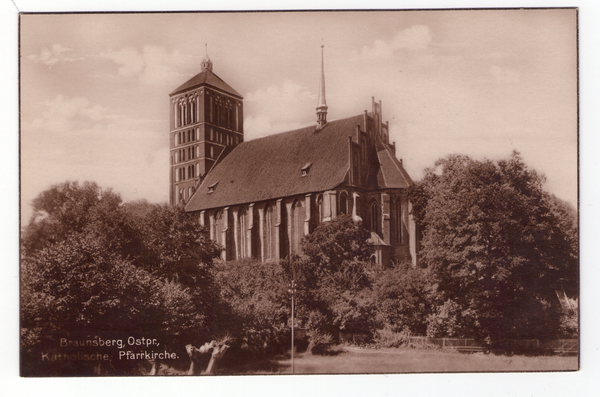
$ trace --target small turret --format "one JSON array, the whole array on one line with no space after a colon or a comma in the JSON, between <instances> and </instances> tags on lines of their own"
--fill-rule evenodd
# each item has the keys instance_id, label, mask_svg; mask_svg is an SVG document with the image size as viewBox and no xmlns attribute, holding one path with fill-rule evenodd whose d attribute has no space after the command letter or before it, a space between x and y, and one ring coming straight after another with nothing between
<instances>
[{"instance_id":1,"label":"small turret","mask_svg":"<svg viewBox=\"0 0 600 397\"><path fill-rule=\"evenodd\" d=\"M207 45L205 42L205 57L202 62L201 65L201 69L202 71L209 70L207 71L212 71L213 64L208 55L207 49Z\"/></svg>"}]
</instances>

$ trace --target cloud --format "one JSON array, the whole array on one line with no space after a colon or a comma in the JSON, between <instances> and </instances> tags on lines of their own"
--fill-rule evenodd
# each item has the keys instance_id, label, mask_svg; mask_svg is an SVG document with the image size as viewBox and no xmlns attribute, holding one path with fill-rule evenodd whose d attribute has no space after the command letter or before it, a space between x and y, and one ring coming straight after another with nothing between
<instances>
[{"instance_id":1,"label":"cloud","mask_svg":"<svg viewBox=\"0 0 600 397\"><path fill-rule=\"evenodd\" d=\"M409 28L403 30L399 32L389 41L376 39L371 47L364 46L361 53L361 58L390 58L397 50L424 50L432 43L432 37L429 27L424 25L414 25Z\"/></svg>"},{"instance_id":2,"label":"cloud","mask_svg":"<svg viewBox=\"0 0 600 397\"><path fill-rule=\"evenodd\" d=\"M274 120L270 117L266 115L259 115L257 116L246 116L244 122L244 131L245 139L249 140L258 138L278 133L289 131L307 126L307 123L303 124L299 122L290 121Z\"/></svg>"},{"instance_id":3,"label":"cloud","mask_svg":"<svg viewBox=\"0 0 600 397\"><path fill-rule=\"evenodd\" d=\"M119 76L128 77L137 77L142 82L146 84L172 84L172 80L180 76L175 70L180 69L178 66L184 63L186 59L191 57L182 55L179 51L175 50L169 53L165 48L151 45L145 45L141 50L133 47L124 48L118 51L114 51L110 50L99 55L102 58L110 60L118 66L117 72Z\"/></svg>"},{"instance_id":4,"label":"cloud","mask_svg":"<svg viewBox=\"0 0 600 397\"><path fill-rule=\"evenodd\" d=\"M282 86L272 85L265 90L259 90L247 94L245 100L247 102L258 102L262 104L266 102L270 105L293 102L314 101L316 106L316 95L311 93L308 88L300 85L290 80L285 80Z\"/></svg>"},{"instance_id":5,"label":"cloud","mask_svg":"<svg viewBox=\"0 0 600 397\"><path fill-rule=\"evenodd\" d=\"M66 62L80 60L84 58L76 58L65 55L66 52L75 51L71 48L64 47L60 44L54 44L49 48L44 47L39 55L29 55L27 58L36 63L42 63L48 66L52 66L61 61Z\"/></svg>"},{"instance_id":6,"label":"cloud","mask_svg":"<svg viewBox=\"0 0 600 397\"><path fill-rule=\"evenodd\" d=\"M70 98L62 95L58 95L53 99L44 101L44 108L41 113L42 117L37 118L30 122L25 121L23 124L23 129L38 130L43 130L47 132L57 132L68 133L83 128L94 128L96 124L110 120L116 117L107 114L107 109L98 105L90 106L89 100L84 97L74 97Z\"/></svg>"},{"instance_id":7,"label":"cloud","mask_svg":"<svg viewBox=\"0 0 600 397\"><path fill-rule=\"evenodd\" d=\"M247 116L244 121L244 129L246 136L250 139L299 128L305 125L297 120L305 120L313 115L317 100L317 96L306 87L298 84L291 80L286 80L280 85L272 85L265 89L261 89L245 94L245 112L253 116Z\"/></svg>"},{"instance_id":8,"label":"cloud","mask_svg":"<svg viewBox=\"0 0 600 397\"><path fill-rule=\"evenodd\" d=\"M504 68L504 69L500 67L495 65L490 68L490 73L497 82L505 82L510 83L519 81L519 75L516 71L509 69Z\"/></svg>"}]
</instances>

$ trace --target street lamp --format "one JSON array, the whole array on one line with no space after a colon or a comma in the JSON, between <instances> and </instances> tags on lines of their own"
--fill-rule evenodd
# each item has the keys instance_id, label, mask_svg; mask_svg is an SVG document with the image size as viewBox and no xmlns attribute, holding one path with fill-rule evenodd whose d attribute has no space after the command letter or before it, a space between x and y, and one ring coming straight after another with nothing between
<instances>
[{"instance_id":1,"label":"street lamp","mask_svg":"<svg viewBox=\"0 0 600 397\"><path fill-rule=\"evenodd\" d=\"M296 285L295 280L291 280L293 281L288 285L289 287L288 291L291 295L291 364L292 374L294 374L294 303L296 291Z\"/></svg>"}]
</instances>

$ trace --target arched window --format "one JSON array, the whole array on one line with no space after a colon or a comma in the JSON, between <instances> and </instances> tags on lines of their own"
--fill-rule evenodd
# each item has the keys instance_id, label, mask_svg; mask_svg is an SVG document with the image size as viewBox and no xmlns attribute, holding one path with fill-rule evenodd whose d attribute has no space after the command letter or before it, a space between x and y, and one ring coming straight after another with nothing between
<instances>
[{"instance_id":1,"label":"arched window","mask_svg":"<svg viewBox=\"0 0 600 397\"><path fill-rule=\"evenodd\" d=\"M236 233L237 233L238 249L238 258L247 258L247 238L246 234L247 228L247 215L245 209L241 208L238 214L238 227Z\"/></svg>"},{"instance_id":2,"label":"arched window","mask_svg":"<svg viewBox=\"0 0 600 397\"><path fill-rule=\"evenodd\" d=\"M189 187L188 190L188 197L189 199L192 195L193 190L192 187Z\"/></svg>"},{"instance_id":3,"label":"arched window","mask_svg":"<svg viewBox=\"0 0 600 397\"><path fill-rule=\"evenodd\" d=\"M214 232L213 233L215 241L217 244L224 245L223 236L224 225L224 221L223 212L219 210L215 216L214 228Z\"/></svg>"},{"instance_id":4,"label":"arched window","mask_svg":"<svg viewBox=\"0 0 600 397\"><path fill-rule=\"evenodd\" d=\"M378 230L379 221L378 216L379 212L379 208L378 204L376 200L372 200L370 204L371 213L370 226L370 230L376 232L377 234Z\"/></svg>"},{"instance_id":5,"label":"arched window","mask_svg":"<svg viewBox=\"0 0 600 397\"><path fill-rule=\"evenodd\" d=\"M212 146L210 146L210 158L214 158L214 147Z\"/></svg>"},{"instance_id":6,"label":"arched window","mask_svg":"<svg viewBox=\"0 0 600 397\"><path fill-rule=\"evenodd\" d=\"M316 202L317 206L318 215L317 220L318 224L321 224L323 220L324 212L323 203L323 199L322 195L319 195Z\"/></svg>"},{"instance_id":7,"label":"arched window","mask_svg":"<svg viewBox=\"0 0 600 397\"><path fill-rule=\"evenodd\" d=\"M197 163L196 166L196 175L198 175L199 177L200 173L200 163Z\"/></svg>"},{"instance_id":8,"label":"arched window","mask_svg":"<svg viewBox=\"0 0 600 397\"><path fill-rule=\"evenodd\" d=\"M402 243L402 203L400 198L394 201L394 218L393 223L394 221L395 241L398 243Z\"/></svg>"},{"instance_id":9,"label":"arched window","mask_svg":"<svg viewBox=\"0 0 600 397\"><path fill-rule=\"evenodd\" d=\"M296 200L292 206L291 227L291 254L299 255L301 250L300 242L304 235L304 228L305 210L303 206L301 201Z\"/></svg>"},{"instance_id":10,"label":"arched window","mask_svg":"<svg viewBox=\"0 0 600 397\"><path fill-rule=\"evenodd\" d=\"M348 204L347 195L346 193L342 193L340 194L339 207L339 212L344 215L348 214Z\"/></svg>"},{"instance_id":11,"label":"arched window","mask_svg":"<svg viewBox=\"0 0 600 397\"><path fill-rule=\"evenodd\" d=\"M264 238L265 250L265 259L275 259L276 253L275 245L276 243L276 219L274 206L268 204L265 210L265 216L263 229L265 234Z\"/></svg>"}]
</instances>

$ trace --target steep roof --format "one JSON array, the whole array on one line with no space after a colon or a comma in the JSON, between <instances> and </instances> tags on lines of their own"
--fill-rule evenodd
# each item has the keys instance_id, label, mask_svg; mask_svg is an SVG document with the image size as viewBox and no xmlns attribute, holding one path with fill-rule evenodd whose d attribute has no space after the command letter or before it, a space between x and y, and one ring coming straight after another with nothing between
<instances>
[{"instance_id":1,"label":"steep roof","mask_svg":"<svg viewBox=\"0 0 600 397\"><path fill-rule=\"evenodd\" d=\"M378 145L378 149L377 154L380 165L377 177L377 183L380 188L407 188L414 183L392 151L387 145Z\"/></svg>"},{"instance_id":2,"label":"steep roof","mask_svg":"<svg viewBox=\"0 0 600 397\"><path fill-rule=\"evenodd\" d=\"M210 171L186 206L186 211L194 211L260 201L332 189L344 182L349 169L349 137L358 125L362 124L363 115L327 123L320 131L316 131L316 125L241 143L234 148L229 154ZM302 170L308 166L308 174L302 177ZM208 187L218 183L210 194Z\"/></svg>"},{"instance_id":3,"label":"steep roof","mask_svg":"<svg viewBox=\"0 0 600 397\"><path fill-rule=\"evenodd\" d=\"M243 98L240 94L210 70L203 70L195 76L180 86L176 89L170 94L171 96L202 85L208 85L220 90L238 97L241 99Z\"/></svg>"}]
</instances>

